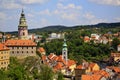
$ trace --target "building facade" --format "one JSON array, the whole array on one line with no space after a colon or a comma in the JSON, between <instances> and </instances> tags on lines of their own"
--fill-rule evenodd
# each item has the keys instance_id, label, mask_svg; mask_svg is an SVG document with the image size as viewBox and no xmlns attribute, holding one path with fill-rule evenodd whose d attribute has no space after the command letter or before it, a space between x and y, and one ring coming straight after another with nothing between
<instances>
[{"instance_id":1,"label":"building facade","mask_svg":"<svg viewBox=\"0 0 120 80\"><path fill-rule=\"evenodd\" d=\"M7 40L5 43L5 44L10 50L10 56L15 57L19 58L17 59L22 59L27 57L30 56L36 56L36 43L35 43L31 40Z\"/></svg>"},{"instance_id":2,"label":"building facade","mask_svg":"<svg viewBox=\"0 0 120 80\"><path fill-rule=\"evenodd\" d=\"M28 29L26 28L28 28L25 16L23 9L21 15L19 22L18 29L18 38L21 39L26 39L24 40L28 39Z\"/></svg>"},{"instance_id":3,"label":"building facade","mask_svg":"<svg viewBox=\"0 0 120 80\"><path fill-rule=\"evenodd\" d=\"M9 48L4 45L5 44L0 43L0 69L7 69L7 68L9 64L10 58L9 60L10 56L10 52Z\"/></svg>"}]
</instances>

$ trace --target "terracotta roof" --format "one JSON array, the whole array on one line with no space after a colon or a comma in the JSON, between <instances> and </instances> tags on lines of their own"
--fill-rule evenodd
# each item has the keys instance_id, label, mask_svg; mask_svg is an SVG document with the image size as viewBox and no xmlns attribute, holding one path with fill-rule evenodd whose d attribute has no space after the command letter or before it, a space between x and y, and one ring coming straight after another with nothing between
<instances>
[{"instance_id":1,"label":"terracotta roof","mask_svg":"<svg viewBox=\"0 0 120 80\"><path fill-rule=\"evenodd\" d=\"M103 77L101 75L97 75L93 74L94 75L82 75L81 80L99 80Z\"/></svg>"},{"instance_id":2,"label":"terracotta roof","mask_svg":"<svg viewBox=\"0 0 120 80\"><path fill-rule=\"evenodd\" d=\"M120 73L120 68L119 67L111 66L107 66L107 68L114 70L116 73Z\"/></svg>"},{"instance_id":3,"label":"terracotta roof","mask_svg":"<svg viewBox=\"0 0 120 80\"><path fill-rule=\"evenodd\" d=\"M50 60L55 56L57 56L53 53L50 53L50 55L48 55L48 57Z\"/></svg>"},{"instance_id":4,"label":"terracotta roof","mask_svg":"<svg viewBox=\"0 0 120 80\"><path fill-rule=\"evenodd\" d=\"M87 36L85 36L84 39L84 41L89 40L91 39Z\"/></svg>"},{"instance_id":5,"label":"terracotta roof","mask_svg":"<svg viewBox=\"0 0 120 80\"><path fill-rule=\"evenodd\" d=\"M41 52L45 52L45 49L42 47L41 47L37 49L39 50L37 51Z\"/></svg>"},{"instance_id":6,"label":"terracotta roof","mask_svg":"<svg viewBox=\"0 0 120 80\"><path fill-rule=\"evenodd\" d=\"M92 80L91 77L92 76L86 75L82 75L81 80Z\"/></svg>"},{"instance_id":7,"label":"terracotta roof","mask_svg":"<svg viewBox=\"0 0 120 80\"><path fill-rule=\"evenodd\" d=\"M64 59L62 59L62 55L60 55L59 57L58 55L58 60L56 61L64 63L65 66L66 64L66 63Z\"/></svg>"},{"instance_id":8,"label":"terracotta roof","mask_svg":"<svg viewBox=\"0 0 120 80\"><path fill-rule=\"evenodd\" d=\"M47 58L47 56L43 55L42 54L42 59L44 62Z\"/></svg>"},{"instance_id":9,"label":"terracotta roof","mask_svg":"<svg viewBox=\"0 0 120 80\"><path fill-rule=\"evenodd\" d=\"M73 65L77 63L73 60L68 60L67 65L68 67Z\"/></svg>"},{"instance_id":10,"label":"terracotta roof","mask_svg":"<svg viewBox=\"0 0 120 80\"><path fill-rule=\"evenodd\" d=\"M58 60L58 56L54 56L52 59L53 61L57 61Z\"/></svg>"},{"instance_id":11,"label":"terracotta roof","mask_svg":"<svg viewBox=\"0 0 120 80\"><path fill-rule=\"evenodd\" d=\"M96 63L90 63L89 66L91 68L93 68L94 67Z\"/></svg>"},{"instance_id":12,"label":"terracotta roof","mask_svg":"<svg viewBox=\"0 0 120 80\"><path fill-rule=\"evenodd\" d=\"M75 68L78 69L82 69L82 65L79 65Z\"/></svg>"},{"instance_id":13,"label":"terracotta roof","mask_svg":"<svg viewBox=\"0 0 120 80\"><path fill-rule=\"evenodd\" d=\"M97 75L101 75L107 78L110 76L109 73L104 70L100 70L98 71L94 71L93 73Z\"/></svg>"},{"instance_id":14,"label":"terracotta roof","mask_svg":"<svg viewBox=\"0 0 120 80\"><path fill-rule=\"evenodd\" d=\"M120 68L118 67L113 67L113 68L115 72L120 73Z\"/></svg>"},{"instance_id":15,"label":"terracotta roof","mask_svg":"<svg viewBox=\"0 0 120 80\"><path fill-rule=\"evenodd\" d=\"M7 40L5 43L6 46L36 46L36 43L31 40Z\"/></svg>"},{"instance_id":16,"label":"terracotta roof","mask_svg":"<svg viewBox=\"0 0 120 80\"><path fill-rule=\"evenodd\" d=\"M54 69L59 70L60 70L64 67L63 64L64 63L58 62L54 67Z\"/></svg>"},{"instance_id":17,"label":"terracotta roof","mask_svg":"<svg viewBox=\"0 0 120 80\"><path fill-rule=\"evenodd\" d=\"M5 44L0 43L0 51L9 50L9 48L4 45Z\"/></svg>"}]
</instances>

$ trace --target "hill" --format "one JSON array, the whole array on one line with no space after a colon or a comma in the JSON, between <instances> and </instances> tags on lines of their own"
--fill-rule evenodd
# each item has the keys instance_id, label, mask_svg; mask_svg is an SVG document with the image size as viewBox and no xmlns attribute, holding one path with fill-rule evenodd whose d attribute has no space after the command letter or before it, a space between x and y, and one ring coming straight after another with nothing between
<instances>
[{"instance_id":1,"label":"hill","mask_svg":"<svg viewBox=\"0 0 120 80\"><path fill-rule=\"evenodd\" d=\"M115 22L117 23L100 23L93 25L84 25L70 26L64 26L60 25L48 26L43 28L29 29L30 34L31 33L42 32L55 32L68 30L75 29L88 28L120 28L120 22ZM12 32L7 32L11 34L16 34L17 32L18 31L14 31Z\"/></svg>"}]
</instances>

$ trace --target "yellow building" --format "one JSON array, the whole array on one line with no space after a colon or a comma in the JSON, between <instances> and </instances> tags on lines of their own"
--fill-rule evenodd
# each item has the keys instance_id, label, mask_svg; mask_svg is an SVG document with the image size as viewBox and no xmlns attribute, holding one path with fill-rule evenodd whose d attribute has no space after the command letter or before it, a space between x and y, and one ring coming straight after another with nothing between
<instances>
[{"instance_id":1,"label":"yellow building","mask_svg":"<svg viewBox=\"0 0 120 80\"><path fill-rule=\"evenodd\" d=\"M7 69L7 68L9 64L10 52L9 48L4 45L5 44L0 43L0 69Z\"/></svg>"},{"instance_id":2,"label":"yellow building","mask_svg":"<svg viewBox=\"0 0 120 80\"><path fill-rule=\"evenodd\" d=\"M96 63L90 63L87 69L86 68L86 72L89 72L96 71L100 70L100 68L98 64Z\"/></svg>"}]
</instances>

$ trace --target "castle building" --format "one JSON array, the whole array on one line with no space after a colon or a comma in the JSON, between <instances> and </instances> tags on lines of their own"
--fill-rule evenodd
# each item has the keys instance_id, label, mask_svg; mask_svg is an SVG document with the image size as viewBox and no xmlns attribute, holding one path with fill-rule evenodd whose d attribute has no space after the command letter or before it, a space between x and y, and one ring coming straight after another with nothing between
<instances>
[{"instance_id":1,"label":"castle building","mask_svg":"<svg viewBox=\"0 0 120 80\"><path fill-rule=\"evenodd\" d=\"M2 43L0 43L0 69L7 69L7 68L9 64L10 52L9 48L7 47Z\"/></svg>"},{"instance_id":2,"label":"castle building","mask_svg":"<svg viewBox=\"0 0 120 80\"><path fill-rule=\"evenodd\" d=\"M5 44L10 50L10 56L13 57L17 57L18 59L22 59L27 57L30 56L36 56L36 45L37 47L36 43L31 40L28 40L28 31L27 26L28 28L26 21L24 12L22 9L22 11L19 23L18 28L18 38L20 39L12 40L7 40L5 43Z\"/></svg>"},{"instance_id":3,"label":"castle building","mask_svg":"<svg viewBox=\"0 0 120 80\"><path fill-rule=\"evenodd\" d=\"M5 44L10 50L10 56L15 57L19 58L17 59L22 59L27 57L30 56L36 56L36 43L31 40L7 40L5 43Z\"/></svg>"},{"instance_id":4,"label":"castle building","mask_svg":"<svg viewBox=\"0 0 120 80\"><path fill-rule=\"evenodd\" d=\"M18 38L20 39L24 39L24 40L28 39L28 29L26 28L28 28L25 16L23 9L21 15L19 22L18 29Z\"/></svg>"}]
</instances>

